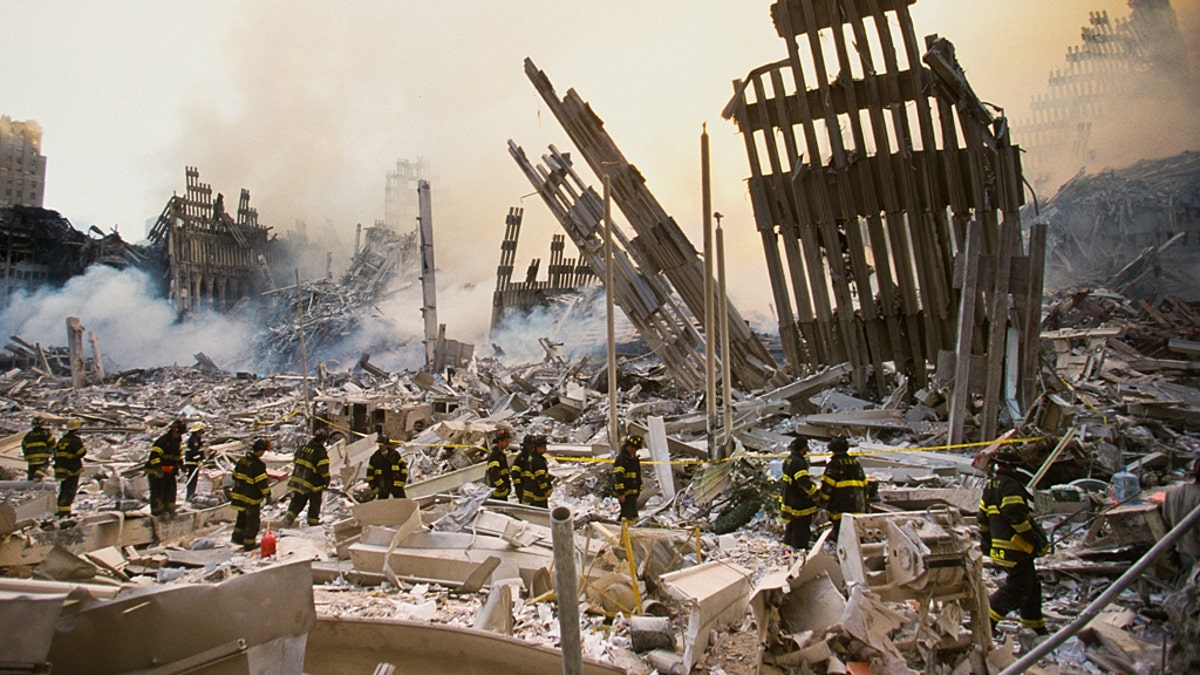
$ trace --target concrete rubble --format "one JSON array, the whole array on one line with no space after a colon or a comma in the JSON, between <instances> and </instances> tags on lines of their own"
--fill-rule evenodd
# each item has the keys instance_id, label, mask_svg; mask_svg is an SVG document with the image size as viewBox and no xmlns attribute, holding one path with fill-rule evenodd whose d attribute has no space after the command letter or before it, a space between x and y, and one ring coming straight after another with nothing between
<instances>
[{"instance_id":1,"label":"concrete rubble","mask_svg":"<svg viewBox=\"0 0 1200 675\"><path fill-rule=\"evenodd\" d=\"M1154 283L1175 239L1126 250L1036 223L1022 230L1020 149L1009 139L1006 119L974 96L949 42L932 35L919 46L905 2L824 4L782 0L771 11L788 56L738 79L728 110L754 155L750 188L782 323L778 337L756 333L726 298L706 297L703 260L575 89L561 97L530 59L525 72L594 172L610 166L615 197L636 236L617 233L616 254L601 255L603 206L569 154L552 147L538 164L511 140L509 151L580 253L568 259L561 233L551 241L553 281L511 281L522 210L510 210L493 306L494 328L536 304L570 305L592 297L604 265L616 267L615 301L636 333L613 363L560 349L555 336L536 335L544 359L518 363L445 338L445 324L426 321L424 370L384 370L369 357L294 367L355 331L381 298L412 281L404 269L417 239L371 227L343 277L279 283L270 277L268 235L244 190L235 217L189 167L187 196L172 198L156 226L156 242L201 241L212 228L245 258L218 285L186 272L204 261L174 258L170 296L183 313L209 305L233 313L250 294L269 305L270 327L255 347L272 373L228 372L201 352L193 365L105 372L96 337L89 361L78 326L67 349L11 337L0 389L0 628L20 638L0 647L0 663L32 671L377 672L553 672L564 661L562 616L578 610L583 673L999 673L1048 642L1009 619L990 624L987 599L1004 575L980 550L976 518L989 460L1002 446L1017 447L1051 551L1037 562L1050 630L1066 629L1133 564L1152 562L1139 580L1035 667L1044 673L1193 672L1200 667L1200 580L1170 556L1148 558L1169 531L1159 504L1200 455L1200 311L1193 288L1162 294ZM844 515L837 538L822 511L807 551L783 546L779 496L783 454L797 435L812 439L812 476L821 478L832 438L846 438L866 469L869 513ZM204 422L207 460L197 474L197 493L170 517L151 517L143 465L153 440L173 421ZM56 519L54 483L24 480L21 438L37 415L56 430L78 417L88 453L72 517ZM547 437L554 512L493 499L484 481L492 433ZM229 491L234 464L258 435L273 443L265 456L272 498L263 508L263 528L276 539L274 552L234 547ZM283 525L291 458L318 421L330 425L330 474L319 525ZM646 436L639 521L622 523L612 487L613 432ZM735 326L720 415L709 411L703 314L721 309ZM381 436L399 441L409 472L405 499L374 500L366 482L367 462ZM1042 260L1072 261L1081 241L1105 263L1102 275L1043 289ZM823 71L806 89L801 58L820 58L830 28L842 78ZM1098 200L1081 178L1062 193L1057 212ZM884 43L882 64L847 48L848 35L866 41L868 30ZM1135 175L1196 173L1193 155ZM885 111L893 112L900 139L887 139ZM1117 478L1139 482L1132 494L1117 495ZM570 513L565 559L559 506ZM899 111L913 103L918 129ZM557 574L577 577L577 594ZM899 50L910 70L895 72ZM423 311L436 309L428 286Z\"/></svg>"},{"instance_id":2,"label":"concrete rubble","mask_svg":"<svg viewBox=\"0 0 1200 675\"><path fill-rule=\"evenodd\" d=\"M279 533L277 562L306 564L317 622L340 634L336 621L386 621L495 632L535 645L556 645L553 557L546 511L490 500L481 483L486 436L499 427L550 436L555 503L575 513L585 657L630 672L831 672L865 662L873 672L981 672L1028 648L1029 637L1001 621L998 644L980 627L981 603L997 578L978 551L973 522L982 480L978 461L998 444L945 450L946 412L933 391L879 404L854 397L847 367L817 373L785 387L748 393L735 404L735 451L729 461L706 462L695 402L660 380L621 393L620 412L631 431L662 427L664 446L652 436L644 458L669 456L671 463L646 470L641 522L624 533L607 490L606 402L587 386L596 367L565 360L513 366L481 359L447 379L416 373L328 372L313 393L329 409L347 397L390 401L389 409L421 409L422 429L408 428L409 500L363 501L364 463L375 437L335 425L340 435L331 448L334 480L319 528L280 529L281 502L265 507L265 526ZM289 451L306 440L302 377L285 374L254 378L212 372L199 364L112 375L102 384L78 389L30 369L5 372L0 388L8 436L0 445L0 463L11 480L0 483L4 582L25 596L75 588L113 602L138 589L218 585L276 564L227 546L232 519L223 493L233 461L255 434L273 439L266 460L279 498L290 466ZM1139 371L1134 364L1168 335L1194 338L1193 306L1181 301L1137 302L1105 289L1062 294L1047 313L1047 389L1021 435L1026 468L1037 475L1039 515L1056 544L1040 564L1050 625L1060 625L1166 532L1153 497L1200 454L1195 424L1198 397L1186 369ZM846 518L839 541L820 540L804 553L780 545L775 478L784 444L797 431L818 439L846 433L854 441L873 484L872 515ZM1145 583L1055 657L1063 673L1159 659L1166 630L1164 611L1178 573L1164 560ZM21 481L20 436L33 410L57 424L72 415L83 419L89 453L73 524L54 521L51 484ZM152 439L174 417L205 422L210 458L195 499L171 521L149 517L141 465ZM634 619L652 615L670 620L672 645L634 653ZM1124 466L1140 476L1145 503L1114 506L1108 496L1110 477ZM585 412L562 421L560 391L584 392ZM197 644L195 652L168 658L200 658L219 645ZM824 455L816 448L814 474L819 475Z\"/></svg>"}]
</instances>

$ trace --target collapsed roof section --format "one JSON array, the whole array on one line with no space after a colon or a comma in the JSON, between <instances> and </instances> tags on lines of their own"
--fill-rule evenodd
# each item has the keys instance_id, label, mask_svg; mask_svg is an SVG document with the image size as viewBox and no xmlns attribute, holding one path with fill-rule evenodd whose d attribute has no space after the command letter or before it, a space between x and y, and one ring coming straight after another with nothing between
<instances>
[{"instance_id":1,"label":"collapsed roof section","mask_svg":"<svg viewBox=\"0 0 1200 675\"><path fill-rule=\"evenodd\" d=\"M259 225L257 211L249 206L249 190L242 189L235 218L225 211L223 194L219 194L213 199L211 186L200 182L197 167L186 167L187 188L184 195L173 195L149 233L151 245L159 251L168 281L168 297L180 314L205 308L225 313L268 289L269 268L259 272L259 266L267 268L272 257L268 241L269 228Z\"/></svg>"},{"instance_id":2,"label":"collapsed roof section","mask_svg":"<svg viewBox=\"0 0 1200 675\"><path fill-rule=\"evenodd\" d=\"M547 76L526 58L525 72L596 176L608 176L612 198L636 234L631 240L614 227L614 247L622 250L616 260L615 271L616 301L684 388L694 388L704 381L703 339L691 317L702 323L705 315L705 264L684 233L649 191L639 170L629 163L604 128L602 121L572 88L560 101ZM574 171L570 157L551 146L545 167L533 167L520 147L510 141L510 153L597 272L604 270L603 201ZM731 378L747 390L779 382L775 361L728 300Z\"/></svg>"},{"instance_id":3,"label":"collapsed roof section","mask_svg":"<svg viewBox=\"0 0 1200 675\"><path fill-rule=\"evenodd\" d=\"M97 239L75 229L67 219L55 211L29 206L0 207L0 239L3 243L0 253L0 302L6 308L12 294L23 291L31 293L44 285L59 285L85 270L93 262L120 268L143 263L146 253L138 247L125 243L116 232L105 235L93 226L90 230L101 236Z\"/></svg>"},{"instance_id":4,"label":"collapsed roof section","mask_svg":"<svg viewBox=\"0 0 1200 675\"><path fill-rule=\"evenodd\" d=\"M927 37L923 56L905 0L802 2L791 0L772 4L772 17L788 51L786 59L760 67L734 83L734 96L723 115L734 120L744 136L751 171L749 189L780 319L780 332L788 365L798 371L850 362L857 390L865 391L871 378L880 397L886 393L883 375L889 362L921 387L942 353L956 351L951 439L961 438L963 413L970 390L984 394L981 434L988 439L995 433L1003 383L1021 374L1025 387L1006 395L1013 409L1032 394L1041 288L1041 251L1036 228L1029 254L1024 249L1018 213L1022 198L1019 150L1010 140L1006 120L987 109L972 91L948 41ZM970 388L977 365L983 387Z\"/></svg>"}]
</instances>

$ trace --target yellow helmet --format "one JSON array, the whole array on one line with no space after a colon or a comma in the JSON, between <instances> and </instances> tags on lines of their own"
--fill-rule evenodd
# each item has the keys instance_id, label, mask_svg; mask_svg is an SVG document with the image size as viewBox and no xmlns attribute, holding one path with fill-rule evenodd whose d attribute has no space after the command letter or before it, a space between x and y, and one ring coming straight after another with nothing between
<instances>
[{"instance_id":1,"label":"yellow helmet","mask_svg":"<svg viewBox=\"0 0 1200 675\"><path fill-rule=\"evenodd\" d=\"M77 417L72 417L66 424L66 428L69 430L76 430L82 427L82 420Z\"/></svg>"}]
</instances>

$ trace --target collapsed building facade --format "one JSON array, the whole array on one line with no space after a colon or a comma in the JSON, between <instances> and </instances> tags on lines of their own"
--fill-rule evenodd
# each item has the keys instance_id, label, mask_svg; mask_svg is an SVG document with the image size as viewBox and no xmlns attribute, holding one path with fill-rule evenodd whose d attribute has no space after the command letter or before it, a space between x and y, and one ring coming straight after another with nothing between
<instances>
[{"instance_id":1,"label":"collapsed building facade","mask_svg":"<svg viewBox=\"0 0 1200 675\"><path fill-rule=\"evenodd\" d=\"M735 96L725 111L745 136L751 172L750 191L780 320L780 334L789 363L795 371L850 362L859 391L885 394L885 363L925 388L927 371L935 367L953 386L951 442L960 442L967 397L977 393L983 398L979 438L994 438L1002 406L1027 407L1033 394L1040 304L1044 230L1035 227L1026 240L1018 212L1023 201L1019 149L1010 138L1007 121L975 97L949 43L934 36L918 43L906 0L835 7L821 3L779 2L772 5L772 17L787 46L787 59L755 70L735 84ZM1004 394L1004 382L1021 382Z\"/></svg>"},{"instance_id":2,"label":"collapsed building facade","mask_svg":"<svg viewBox=\"0 0 1200 675\"><path fill-rule=\"evenodd\" d=\"M598 282L590 266L583 257L569 258L565 256L565 236L559 234L553 235L550 247L550 256L546 271L547 275L544 281L538 280L541 258L535 258L531 260L523 281L513 281L514 264L519 240L524 209L520 207L511 207L505 221L505 232L502 242L490 326L493 331L499 328L505 320L512 320L514 314L518 316L532 312L535 308L548 306L554 299L566 295L574 295L584 288L595 286Z\"/></svg>"},{"instance_id":3,"label":"collapsed building facade","mask_svg":"<svg viewBox=\"0 0 1200 675\"><path fill-rule=\"evenodd\" d=\"M1088 24L1081 29L1080 42L1067 48L1064 66L1051 70L1043 93L1033 96L1030 118L1014 123L1014 134L1029 151L1025 159L1027 177L1039 193L1050 192L1082 167L1101 168L1094 165L1099 161L1107 164L1114 160L1106 148L1133 122L1140 119L1143 111L1160 107L1163 100L1179 97L1189 106L1194 105L1194 86L1190 81L1187 44L1170 0L1131 0L1129 16L1112 18L1106 11L1089 11Z\"/></svg>"},{"instance_id":4,"label":"collapsed building facade","mask_svg":"<svg viewBox=\"0 0 1200 675\"><path fill-rule=\"evenodd\" d=\"M251 208L249 190L242 189L234 216L227 212L222 194L218 193L214 200L211 185L200 182L198 168L188 167L186 171L186 192L171 198L149 233L148 239L164 268L167 282L167 296L181 315L204 309L223 313L249 301L270 288L270 264L274 255L269 245L269 228L259 224L257 210Z\"/></svg>"}]
</instances>

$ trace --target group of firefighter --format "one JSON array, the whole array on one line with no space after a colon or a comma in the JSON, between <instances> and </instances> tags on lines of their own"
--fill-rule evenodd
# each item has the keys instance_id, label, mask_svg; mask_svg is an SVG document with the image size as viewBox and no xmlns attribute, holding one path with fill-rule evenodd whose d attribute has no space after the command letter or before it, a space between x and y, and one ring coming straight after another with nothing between
<instances>
[{"instance_id":1,"label":"group of firefighter","mask_svg":"<svg viewBox=\"0 0 1200 675\"><path fill-rule=\"evenodd\" d=\"M546 436L528 434L523 440L521 448L510 467L508 463L508 450L513 438L511 430L502 428L494 431L492 447L487 459L486 479L494 499L506 501L515 493L518 503L546 508L552 491L553 478L549 472L545 454L548 446ZM620 451L614 461L612 494L619 501L621 519L632 522L638 520L638 500L642 486L640 462L637 453L644 445L643 437L634 434L625 437Z\"/></svg>"},{"instance_id":2,"label":"group of firefighter","mask_svg":"<svg viewBox=\"0 0 1200 675\"><path fill-rule=\"evenodd\" d=\"M996 566L1006 571L1006 580L990 598L991 620L998 621L1011 611L1018 611L1023 626L1044 634L1040 586L1033 560L1047 551L1050 542L1032 515L1032 499L1018 473L1020 454L1003 448L994 455L993 471L984 489L977 518L982 548ZM824 508L832 524L831 540L836 541L843 514L867 513L867 477L844 437L832 438L827 447L832 455L818 484L809 473L807 438L797 437L792 441L782 470L781 519L784 525L784 543L797 550L807 550L817 509ZM554 484L546 461L547 439L542 435L527 434L510 468L507 458L513 432L503 428L494 431L485 474L494 499L506 501L515 493L518 503L547 508ZM203 422L192 423L186 445L183 440L186 423L177 419L153 444L143 468L149 480L151 515L169 517L175 512L178 473L186 474L186 498L195 496L197 476L204 460ZM42 416L35 416L22 441L28 480L40 480L51 471L60 484L56 515L69 519L87 451L79 434L83 422L78 418L67 419L64 437L56 440ZM262 506L272 499L263 455L272 447L268 438L256 437L234 467L229 498L237 515L232 542L252 551L260 528ZM287 486L290 497L283 524L290 527L305 509L308 526L319 525L323 493L330 483L327 426L319 422L309 440L293 455L293 468ZM404 498L409 473L398 442L379 433L377 448L368 460L367 479L374 499ZM627 435L613 463L613 496L619 501L621 519L636 522L642 481L638 451L645 447L642 436Z\"/></svg>"},{"instance_id":3,"label":"group of firefighter","mask_svg":"<svg viewBox=\"0 0 1200 675\"><path fill-rule=\"evenodd\" d=\"M983 490L977 519L982 551L991 558L994 565L1006 572L1006 579L989 599L991 622L996 623L1013 611L1018 611L1022 626L1043 635L1047 632L1041 609L1041 590L1034 563L1035 558L1045 554L1049 547L1048 538L1033 516L1033 501L1018 472L1021 460L1019 452L1003 447L993 456L993 470ZM867 513L867 478L857 458L849 454L848 441L839 437L831 439L828 445L831 456L819 483L812 479L806 457L809 447L807 438L797 437L791 443L782 471L781 518L784 524L784 543L798 550L808 550L813 519L820 507L824 507L832 524L831 541L837 540L843 514Z\"/></svg>"}]
</instances>

